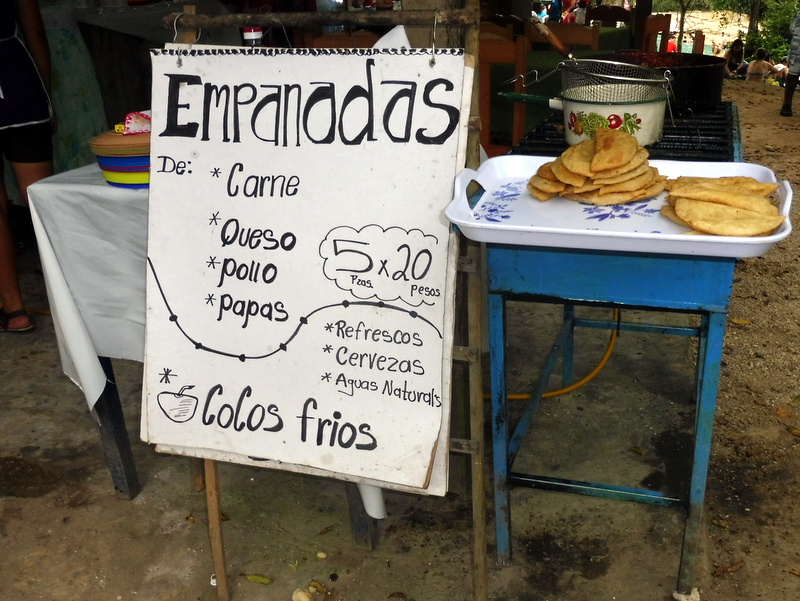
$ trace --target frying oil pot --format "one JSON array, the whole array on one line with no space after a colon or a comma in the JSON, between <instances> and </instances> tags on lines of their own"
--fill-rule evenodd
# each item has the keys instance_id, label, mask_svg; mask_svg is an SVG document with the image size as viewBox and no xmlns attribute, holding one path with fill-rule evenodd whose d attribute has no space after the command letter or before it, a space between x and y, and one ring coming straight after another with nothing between
<instances>
[{"instance_id":1,"label":"frying oil pot","mask_svg":"<svg viewBox=\"0 0 800 601\"><path fill-rule=\"evenodd\" d=\"M633 135L642 147L660 141L665 116L666 98L643 101L635 101L601 102L588 99L581 89L572 89L560 97L554 98L534 95L513 93L500 93L503 97L516 101L563 111L564 117L564 132L567 143L573 145L585 139L594 137L594 129L598 127L613 129L621 129ZM625 84L608 84L618 88L612 91L621 98L630 97Z\"/></svg>"}]
</instances>

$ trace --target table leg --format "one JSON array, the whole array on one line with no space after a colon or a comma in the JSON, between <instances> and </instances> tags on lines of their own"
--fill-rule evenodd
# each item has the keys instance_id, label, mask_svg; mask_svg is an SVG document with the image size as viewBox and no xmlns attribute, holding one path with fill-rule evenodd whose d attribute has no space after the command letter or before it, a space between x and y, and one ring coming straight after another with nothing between
<instances>
[{"instance_id":1,"label":"table leg","mask_svg":"<svg viewBox=\"0 0 800 601\"><path fill-rule=\"evenodd\" d=\"M701 554L702 532L701 527L703 519L705 493L711 447L713 428L726 318L726 313L713 312L702 316L699 342L696 389L697 401L692 472L689 495L688 513L685 527L678 582L677 593L690 595L695 575L697 561Z\"/></svg>"},{"instance_id":2,"label":"table leg","mask_svg":"<svg viewBox=\"0 0 800 601\"><path fill-rule=\"evenodd\" d=\"M497 560L500 565L508 565L511 557L511 545L510 541L511 523L510 492L508 483L509 463L509 428L507 408L507 397L505 347L505 302L502 296L497 294L488 294L488 307L491 387L492 414L494 487Z\"/></svg>"},{"instance_id":3,"label":"table leg","mask_svg":"<svg viewBox=\"0 0 800 601\"><path fill-rule=\"evenodd\" d=\"M563 308L562 323L570 324L569 336L565 339L562 356L562 388L572 384L573 376L573 361L575 317L575 305L564 303Z\"/></svg>"},{"instance_id":4,"label":"table leg","mask_svg":"<svg viewBox=\"0 0 800 601\"><path fill-rule=\"evenodd\" d=\"M133 457L110 358L104 357L98 357L107 379L104 391L94 406L94 411L98 419L101 436L107 461L115 489L129 499L135 498L141 489Z\"/></svg>"}]
</instances>

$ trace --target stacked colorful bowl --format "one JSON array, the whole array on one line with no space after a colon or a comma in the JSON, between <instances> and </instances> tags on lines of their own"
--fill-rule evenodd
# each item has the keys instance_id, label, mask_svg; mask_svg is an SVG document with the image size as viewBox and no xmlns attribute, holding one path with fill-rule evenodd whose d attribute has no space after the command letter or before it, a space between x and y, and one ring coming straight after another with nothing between
<instances>
[{"instance_id":1,"label":"stacked colorful bowl","mask_svg":"<svg viewBox=\"0 0 800 601\"><path fill-rule=\"evenodd\" d=\"M130 188L145 188L149 187L150 169L150 133L126 134L110 131L93 138L89 142L90 146L96 157L104 177L108 183L114 186Z\"/></svg>"}]
</instances>

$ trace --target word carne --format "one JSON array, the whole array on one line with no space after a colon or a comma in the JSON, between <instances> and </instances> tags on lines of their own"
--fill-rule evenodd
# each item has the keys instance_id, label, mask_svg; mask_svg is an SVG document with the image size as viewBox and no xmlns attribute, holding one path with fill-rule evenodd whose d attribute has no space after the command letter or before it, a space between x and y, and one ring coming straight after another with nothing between
<instances>
[{"instance_id":1,"label":"word carne","mask_svg":"<svg viewBox=\"0 0 800 601\"><path fill-rule=\"evenodd\" d=\"M206 81L199 75L187 73L164 73L167 80L166 126L159 136L194 138L232 143L256 140L275 146L330 145L338 142L345 145L360 145L365 142L377 142L380 131L391 143L406 144L413 140L420 145L441 145L457 133L462 97L451 80L439 77L424 82L396 79L380 80L376 74L375 58L364 58L364 85L341 86L332 81L278 82L265 79L271 71L266 69L253 76L255 81L222 84ZM437 124L435 132L424 126L415 127L415 123ZM255 182L249 192L260 191L260 182Z\"/></svg>"},{"instance_id":2,"label":"word carne","mask_svg":"<svg viewBox=\"0 0 800 601\"><path fill-rule=\"evenodd\" d=\"M301 415L296 416L301 422L300 440L304 443L313 439L318 447L326 444L331 447L337 446L347 449L355 445L355 449L371 451L377 448L377 439L370 433L371 427L368 423L362 423L357 426L349 422L340 422L343 414L339 411L333 411L331 419L311 416L311 410L318 410L318 402L313 398L308 398L304 403ZM315 436L309 437L311 430L315 432Z\"/></svg>"},{"instance_id":3,"label":"word carne","mask_svg":"<svg viewBox=\"0 0 800 601\"><path fill-rule=\"evenodd\" d=\"M243 196L249 198L258 198L266 196L279 198L295 196L298 192L298 188L300 181L296 175L289 176L281 175L246 175L243 180L235 175L244 171L244 164L236 162L231 168L227 182L227 192L230 197L235 197L239 195L240 189L239 183L241 180L241 191Z\"/></svg>"},{"instance_id":4,"label":"word carne","mask_svg":"<svg viewBox=\"0 0 800 601\"><path fill-rule=\"evenodd\" d=\"M399 345L411 345L420 348L423 344L420 334L416 332L408 332L401 330L390 331L385 329L373 328L368 327L363 321L359 321L355 326L349 325L346 320L340 320L335 323L336 327L335 334L338 338L391 343Z\"/></svg>"}]
</instances>

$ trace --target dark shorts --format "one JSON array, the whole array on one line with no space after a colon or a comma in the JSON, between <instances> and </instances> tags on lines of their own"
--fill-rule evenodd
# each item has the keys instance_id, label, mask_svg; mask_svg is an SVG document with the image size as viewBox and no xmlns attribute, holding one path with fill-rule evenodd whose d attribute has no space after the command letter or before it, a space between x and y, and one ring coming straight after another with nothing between
<instances>
[{"instance_id":1,"label":"dark shorts","mask_svg":"<svg viewBox=\"0 0 800 601\"><path fill-rule=\"evenodd\" d=\"M52 161L53 155L51 137L52 133L51 122L8 128L0 130L0 151L11 163L35 163Z\"/></svg>"}]
</instances>

